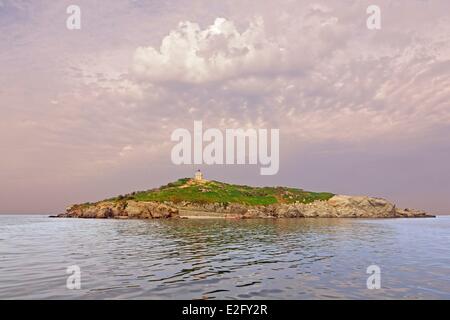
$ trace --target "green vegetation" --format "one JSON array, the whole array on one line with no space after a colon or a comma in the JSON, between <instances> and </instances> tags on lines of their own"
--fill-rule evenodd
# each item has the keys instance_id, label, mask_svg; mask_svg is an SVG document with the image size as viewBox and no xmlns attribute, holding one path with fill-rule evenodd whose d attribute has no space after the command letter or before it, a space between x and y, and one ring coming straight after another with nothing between
<instances>
[{"instance_id":1,"label":"green vegetation","mask_svg":"<svg viewBox=\"0 0 450 320\"><path fill-rule=\"evenodd\" d=\"M300 189L281 187L254 187L229 184L216 181L207 181L197 182L189 178L183 178L156 189L146 191L134 192L130 194L114 198L108 200L117 201L129 200L144 201L158 201L156 202L171 201L177 203L182 201L186 201L194 203L221 203L225 204L236 203L250 205L266 205L280 203L293 203L297 202L310 203L316 200L329 200L334 194L322 192L321 193L304 191Z\"/></svg>"}]
</instances>

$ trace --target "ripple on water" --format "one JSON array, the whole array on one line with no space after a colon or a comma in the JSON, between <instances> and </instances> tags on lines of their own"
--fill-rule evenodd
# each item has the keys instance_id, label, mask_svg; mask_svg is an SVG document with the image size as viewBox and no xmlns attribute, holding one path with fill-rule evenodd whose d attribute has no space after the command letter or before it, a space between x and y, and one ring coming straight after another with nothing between
<instances>
[{"instance_id":1,"label":"ripple on water","mask_svg":"<svg viewBox=\"0 0 450 320\"><path fill-rule=\"evenodd\" d=\"M388 298L450 298L450 257L447 253L450 242L450 218L433 219L367 220L333 219L256 220L243 221L201 220L137 221L54 219L38 216L0 216L0 298L101 299L299 299ZM366 290L366 268L372 264L378 264L382 270L382 290ZM65 288L67 276L66 268L71 265L80 265L82 272L82 289L73 291Z\"/></svg>"}]
</instances>

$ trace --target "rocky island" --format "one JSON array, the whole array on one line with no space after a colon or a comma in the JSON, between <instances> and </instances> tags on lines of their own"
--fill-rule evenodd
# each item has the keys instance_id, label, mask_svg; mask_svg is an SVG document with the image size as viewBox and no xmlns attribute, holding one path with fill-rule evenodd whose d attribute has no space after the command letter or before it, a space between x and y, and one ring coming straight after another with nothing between
<instances>
[{"instance_id":1,"label":"rocky island","mask_svg":"<svg viewBox=\"0 0 450 320\"><path fill-rule=\"evenodd\" d=\"M69 207L65 213L55 216L64 218L133 219L197 218L230 218L239 219L262 218L386 218L434 217L425 212L411 209L399 209L393 204L383 199L364 196L353 196L337 195L326 192L312 192L294 188L284 187L254 187L230 184L217 181L209 181L203 179L199 171L194 178L185 178L158 188L145 191L134 192L94 203L77 204Z\"/></svg>"}]
</instances>

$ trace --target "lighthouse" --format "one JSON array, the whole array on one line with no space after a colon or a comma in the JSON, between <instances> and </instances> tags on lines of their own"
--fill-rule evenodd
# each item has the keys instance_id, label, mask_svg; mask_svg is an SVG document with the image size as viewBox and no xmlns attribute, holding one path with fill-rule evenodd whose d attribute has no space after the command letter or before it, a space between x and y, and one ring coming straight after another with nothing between
<instances>
[{"instance_id":1,"label":"lighthouse","mask_svg":"<svg viewBox=\"0 0 450 320\"><path fill-rule=\"evenodd\" d=\"M203 181L203 175L201 171L199 170L195 173L194 180L197 181Z\"/></svg>"}]
</instances>

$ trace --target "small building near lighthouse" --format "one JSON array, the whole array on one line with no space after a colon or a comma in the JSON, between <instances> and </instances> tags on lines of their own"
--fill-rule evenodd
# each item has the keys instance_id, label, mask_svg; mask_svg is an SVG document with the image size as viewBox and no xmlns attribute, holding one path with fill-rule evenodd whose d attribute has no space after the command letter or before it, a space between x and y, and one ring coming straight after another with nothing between
<instances>
[{"instance_id":1,"label":"small building near lighthouse","mask_svg":"<svg viewBox=\"0 0 450 320\"><path fill-rule=\"evenodd\" d=\"M199 170L195 173L194 180L197 181L203 181L203 173Z\"/></svg>"}]
</instances>

